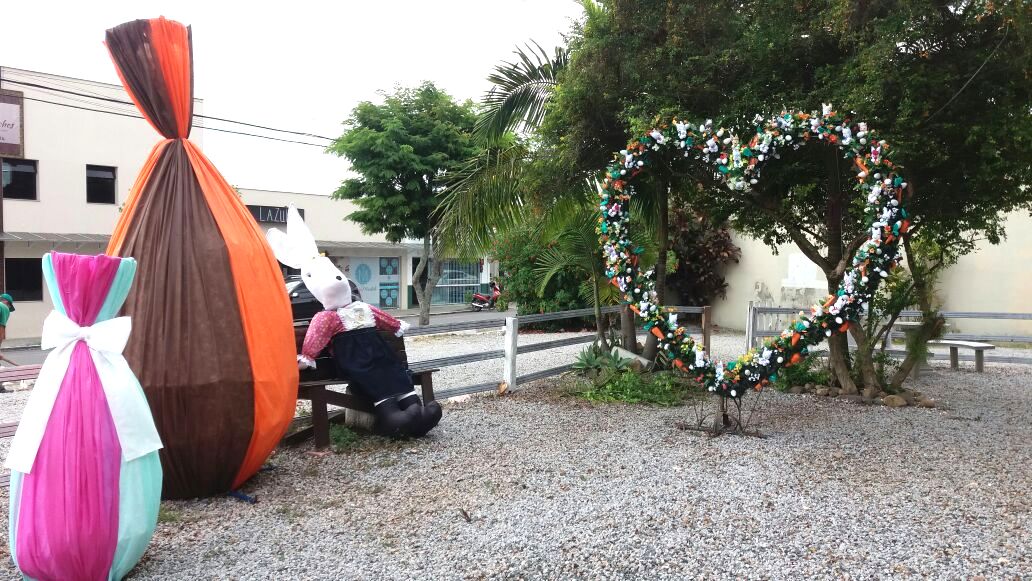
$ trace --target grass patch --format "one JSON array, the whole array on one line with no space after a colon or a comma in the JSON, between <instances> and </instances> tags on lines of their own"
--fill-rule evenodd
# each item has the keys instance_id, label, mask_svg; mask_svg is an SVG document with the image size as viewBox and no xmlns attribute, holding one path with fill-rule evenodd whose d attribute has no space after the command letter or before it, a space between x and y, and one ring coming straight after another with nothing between
<instances>
[{"instance_id":1,"label":"grass patch","mask_svg":"<svg viewBox=\"0 0 1032 581\"><path fill-rule=\"evenodd\" d=\"M174 509L166 506L163 504L159 506L159 510L157 522L160 523L173 523L181 521L181 514Z\"/></svg>"},{"instance_id":2,"label":"grass patch","mask_svg":"<svg viewBox=\"0 0 1032 581\"><path fill-rule=\"evenodd\" d=\"M330 440L333 451L338 453L355 448L363 437L357 432L345 426L335 424L330 426Z\"/></svg>"},{"instance_id":3,"label":"grass patch","mask_svg":"<svg viewBox=\"0 0 1032 581\"><path fill-rule=\"evenodd\" d=\"M693 398L697 393L689 381L669 371L650 373L640 373L633 371L604 371L585 389L573 392L578 396L593 402L618 402L636 404L648 404L660 406L673 406L680 405Z\"/></svg>"}]
</instances>

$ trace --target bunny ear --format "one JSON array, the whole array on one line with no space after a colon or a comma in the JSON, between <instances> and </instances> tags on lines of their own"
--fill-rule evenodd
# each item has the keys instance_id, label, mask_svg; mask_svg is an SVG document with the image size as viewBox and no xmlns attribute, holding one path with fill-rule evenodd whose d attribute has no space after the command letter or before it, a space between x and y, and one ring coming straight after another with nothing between
<instances>
[{"instance_id":1,"label":"bunny ear","mask_svg":"<svg viewBox=\"0 0 1032 581\"><path fill-rule=\"evenodd\" d=\"M266 237L277 259L282 263L292 268L300 268L308 261L319 256L319 252L315 239L301 217L295 206L291 204L288 208L286 233L274 228L269 230Z\"/></svg>"}]
</instances>

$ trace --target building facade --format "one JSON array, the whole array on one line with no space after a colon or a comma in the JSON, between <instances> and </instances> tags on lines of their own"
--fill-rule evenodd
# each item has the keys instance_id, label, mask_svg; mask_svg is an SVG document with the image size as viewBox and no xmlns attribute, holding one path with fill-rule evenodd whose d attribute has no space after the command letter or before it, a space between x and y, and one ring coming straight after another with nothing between
<instances>
[{"instance_id":1,"label":"building facade","mask_svg":"<svg viewBox=\"0 0 1032 581\"><path fill-rule=\"evenodd\" d=\"M9 340L38 338L43 320L53 307L42 279L41 258L48 251L102 254L126 198L146 158L160 136L130 106L109 101L128 101L128 96L120 86L0 66L0 162L2 169L0 220L0 281L14 298L17 310L6 329ZM411 278L421 250L421 243L389 244L383 236L363 234L358 225L344 218L356 209L351 202L319 195L239 187L238 191L262 229L284 226L287 205L298 206L323 251L358 284L364 300L390 309L415 307ZM469 291L481 288L488 276L481 263L445 262L443 284L434 294L434 303L462 302ZM202 147L205 130L196 127L189 138ZM194 112L203 112L203 100L195 99Z\"/></svg>"}]
</instances>

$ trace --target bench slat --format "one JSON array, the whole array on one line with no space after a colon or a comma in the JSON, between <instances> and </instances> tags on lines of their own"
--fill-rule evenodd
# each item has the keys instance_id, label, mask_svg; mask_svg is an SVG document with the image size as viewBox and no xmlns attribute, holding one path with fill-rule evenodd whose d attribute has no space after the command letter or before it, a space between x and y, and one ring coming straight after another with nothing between
<instances>
[{"instance_id":1,"label":"bench slat","mask_svg":"<svg viewBox=\"0 0 1032 581\"><path fill-rule=\"evenodd\" d=\"M948 340L930 340L926 343L933 345L970 348L976 350L990 350L995 349L995 345L984 343L970 341Z\"/></svg>"},{"instance_id":2,"label":"bench slat","mask_svg":"<svg viewBox=\"0 0 1032 581\"><path fill-rule=\"evenodd\" d=\"M18 423L14 422L12 423L8 423L0 424L0 438L4 438L13 437L17 429Z\"/></svg>"}]
</instances>

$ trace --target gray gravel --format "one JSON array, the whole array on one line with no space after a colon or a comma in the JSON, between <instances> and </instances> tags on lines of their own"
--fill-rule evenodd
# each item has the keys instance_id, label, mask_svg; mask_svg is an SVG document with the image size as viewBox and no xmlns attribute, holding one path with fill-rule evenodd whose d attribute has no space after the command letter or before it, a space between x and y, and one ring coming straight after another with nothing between
<instances>
[{"instance_id":1,"label":"gray gravel","mask_svg":"<svg viewBox=\"0 0 1032 581\"><path fill-rule=\"evenodd\" d=\"M226 498L164 503L165 517L134 579L212 579L725 578L1028 577L1032 572L1031 501L1026 494L1032 487L1032 366L988 365L983 375L937 363L912 386L939 400L941 409L862 407L824 398L765 393L759 426L767 439L728 436L712 439L674 426L691 415L690 409L590 404L566 395L548 379L504 397L484 396L447 404L443 424L425 440L396 443L367 437L353 451L322 457L307 454L308 447L280 449L272 461L278 469L260 475L244 488L261 500L254 506ZM439 385L478 383L496 372L484 363L443 371ZM437 339L411 342L412 359L455 354ZM726 359L740 352L742 335L716 336L714 353ZM568 362L550 351L528 356L528 364L544 368ZM463 336L461 348L498 348L498 337ZM0 394L0 414L8 414L19 394ZM0 565L13 578L9 556Z\"/></svg>"}]
</instances>

